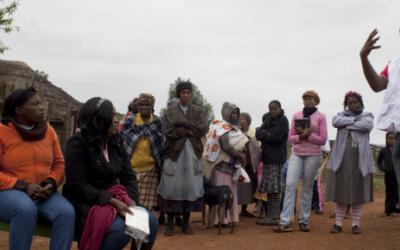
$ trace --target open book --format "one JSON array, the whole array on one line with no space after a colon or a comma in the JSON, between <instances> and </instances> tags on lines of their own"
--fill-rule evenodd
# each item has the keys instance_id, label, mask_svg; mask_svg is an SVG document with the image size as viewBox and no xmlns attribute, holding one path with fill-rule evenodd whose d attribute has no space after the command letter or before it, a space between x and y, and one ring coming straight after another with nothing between
<instances>
[{"instance_id":1,"label":"open book","mask_svg":"<svg viewBox=\"0 0 400 250\"><path fill-rule=\"evenodd\" d=\"M135 206L133 207L129 207L133 214L128 214L128 212L125 216L125 222L126 226L125 233L135 239L141 241L148 242L148 235L150 234L149 217L149 212L145 209L141 207Z\"/></svg>"}]
</instances>

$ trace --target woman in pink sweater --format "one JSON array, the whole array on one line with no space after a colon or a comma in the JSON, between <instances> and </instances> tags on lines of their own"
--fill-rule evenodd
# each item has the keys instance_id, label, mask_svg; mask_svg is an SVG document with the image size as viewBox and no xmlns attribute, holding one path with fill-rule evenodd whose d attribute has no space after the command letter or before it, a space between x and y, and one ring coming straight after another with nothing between
<instances>
[{"instance_id":1,"label":"woman in pink sweater","mask_svg":"<svg viewBox=\"0 0 400 250\"><path fill-rule=\"evenodd\" d=\"M313 181L321 164L322 154L322 146L326 143L327 137L327 124L325 115L317 110L316 106L320 103L320 99L318 95L315 91L306 91L302 96L304 104L303 110L294 114L289 134L288 142L292 144L293 151L289 162L284 202L283 208L280 217L280 225L273 231L278 232L290 232L293 230L291 226L292 220L294 213L296 189L298 183L301 177L303 180L303 188L301 198L301 210L299 214L300 220L299 225L300 231L305 232L310 231L309 222L309 218L311 211L311 203L313 191Z\"/></svg>"}]
</instances>

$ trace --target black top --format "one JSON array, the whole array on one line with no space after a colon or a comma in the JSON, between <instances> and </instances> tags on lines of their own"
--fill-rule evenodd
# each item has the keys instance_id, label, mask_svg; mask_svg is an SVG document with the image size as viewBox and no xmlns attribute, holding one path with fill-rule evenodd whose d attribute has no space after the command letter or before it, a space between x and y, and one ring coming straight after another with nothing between
<instances>
[{"instance_id":1,"label":"black top","mask_svg":"<svg viewBox=\"0 0 400 250\"><path fill-rule=\"evenodd\" d=\"M287 144L289 128L289 124L288 120L284 114L274 119L268 113L263 116L263 122L262 126L256 129L256 139L262 142L262 160L264 164L284 164L287 159Z\"/></svg>"},{"instance_id":2,"label":"black top","mask_svg":"<svg viewBox=\"0 0 400 250\"><path fill-rule=\"evenodd\" d=\"M79 229L83 228L84 222L92 205L102 205L107 204L112 197L112 194L107 192L107 189L116 184L120 184L126 187L127 192L130 197L138 203L138 189L136 176L132 168L127 155L118 137L110 138L107 144L109 158L110 162L107 162L103 153L100 148L89 144L87 140L81 133L77 133L69 139L66 145L64 154L65 156L65 169L66 181L63 187L63 194L74 206L77 213L76 215Z\"/></svg>"},{"instance_id":3,"label":"black top","mask_svg":"<svg viewBox=\"0 0 400 250\"><path fill-rule=\"evenodd\" d=\"M393 152L389 147L385 147L380 150L377 161L377 165L380 170L386 173L388 172L392 172L394 171L393 164Z\"/></svg>"}]
</instances>

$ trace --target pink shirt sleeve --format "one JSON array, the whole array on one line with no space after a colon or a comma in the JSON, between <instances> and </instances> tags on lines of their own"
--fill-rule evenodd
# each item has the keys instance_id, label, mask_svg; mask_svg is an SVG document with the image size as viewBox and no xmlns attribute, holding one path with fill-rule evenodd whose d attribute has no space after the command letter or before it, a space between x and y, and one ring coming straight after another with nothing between
<instances>
[{"instance_id":1,"label":"pink shirt sleeve","mask_svg":"<svg viewBox=\"0 0 400 250\"><path fill-rule=\"evenodd\" d=\"M308 141L318 145L325 145L327 138L327 121L325 115L322 115L320 119L319 120L319 129L318 133L314 133L314 132L308 137Z\"/></svg>"}]
</instances>

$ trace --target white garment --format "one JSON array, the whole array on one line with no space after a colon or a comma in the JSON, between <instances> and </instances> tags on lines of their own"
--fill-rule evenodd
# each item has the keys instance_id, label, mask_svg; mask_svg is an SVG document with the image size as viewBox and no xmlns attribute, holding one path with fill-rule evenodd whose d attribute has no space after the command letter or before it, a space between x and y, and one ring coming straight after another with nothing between
<instances>
[{"instance_id":1,"label":"white garment","mask_svg":"<svg viewBox=\"0 0 400 250\"><path fill-rule=\"evenodd\" d=\"M389 62L388 71L388 84L385 95L383 103L377 119L377 128L381 130L388 131L395 129L391 132L400 132L400 70L400 57L396 57Z\"/></svg>"}]
</instances>

